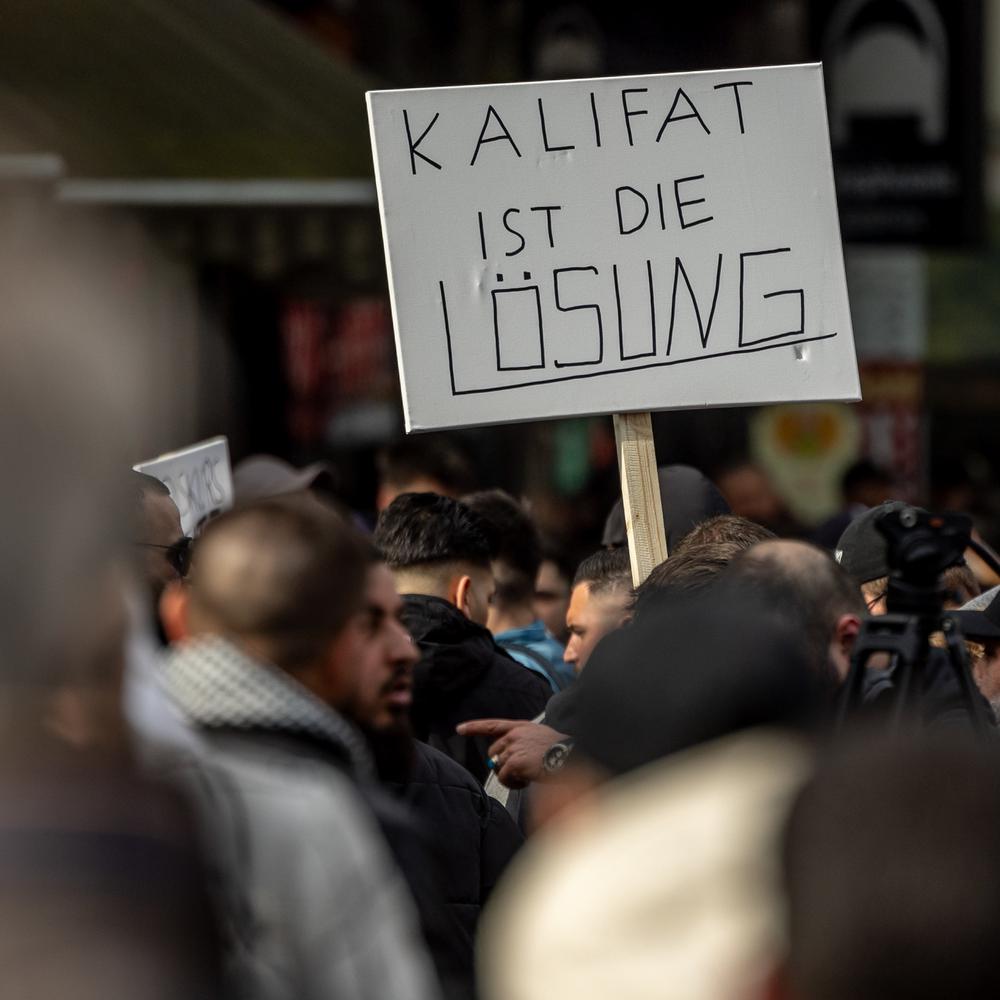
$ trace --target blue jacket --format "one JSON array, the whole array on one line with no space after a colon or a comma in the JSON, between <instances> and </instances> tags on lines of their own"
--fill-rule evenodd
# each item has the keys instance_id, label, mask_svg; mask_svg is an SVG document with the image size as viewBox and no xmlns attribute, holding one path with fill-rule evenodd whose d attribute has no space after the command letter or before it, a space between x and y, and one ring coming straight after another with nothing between
<instances>
[{"instance_id":1,"label":"blue jacket","mask_svg":"<svg viewBox=\"0 0 1000 1000\"><path fill-rule=\"evenodd\" d=\"M563 646L549 634L540 619L530 625L505 631L496 635L494 640L522 665L544 677L554 691L560 691L569 686L576 676L572 666L563 660Z\"/></svg>"}]
</instances>

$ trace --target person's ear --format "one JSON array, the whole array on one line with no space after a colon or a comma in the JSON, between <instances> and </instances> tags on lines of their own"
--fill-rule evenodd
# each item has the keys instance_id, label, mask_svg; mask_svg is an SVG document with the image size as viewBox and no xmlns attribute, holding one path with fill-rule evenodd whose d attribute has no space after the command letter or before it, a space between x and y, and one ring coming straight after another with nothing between
<instances>
[{"instance_id":1,"label":"person's ear","mask_svg":"<svg viewBox=\"0 0 1000 1000\"><path fill-rule=\"evenodd\" d=\"M844 681L849 673L854 644L861 627L861 620L857 615L845 614L839 617L835 625L829 648L829 655L839 680Z\"/></svg>"},{"instance_id":2,"label":"person's ear","mask_svg":"<svg viewBox=\"0 0 1000 1000\"><path fill-rule=\"evenodd\" d=\"M178 580L167 585L163 591L159 603L158 612L164 632L171 644L183 641L191 637L191 628L189 620L189 593L186 585Z\"/></svg>"},{"instance_id":3,"label":"person's ear","mask_svg":"<svg viewBox=\"0 0 1000 1000\"><path fill-rule=\"evenodd\" d=\"M849 659L852 653L855 642L861 627L861 620L857 615L847 614L839 616L835 629L835 640L845 656Z\"/></svg>"},{"instance_id":4,"label":"person's ear","mask_svg":"<svg viewBox=\"0 0 1000 1000\"><path fill-rule=\"evenodd\" d=\"M470 601L472 584L471 576L462 574L454 576L448 585L449 601L466 617L472 619L472 610Z\"/></svg>"},{"instance_id":5,"label":"person's ear","mask_svg":"<svg viewBox=\"0 0 1000 1000\"><path fill-rule=\"evenodd\" d=\"M380 512L386 509L399 494L399 490L394 484L382 483L377 487L376 496L376 511Z\"/></svg>"}]
</instances>

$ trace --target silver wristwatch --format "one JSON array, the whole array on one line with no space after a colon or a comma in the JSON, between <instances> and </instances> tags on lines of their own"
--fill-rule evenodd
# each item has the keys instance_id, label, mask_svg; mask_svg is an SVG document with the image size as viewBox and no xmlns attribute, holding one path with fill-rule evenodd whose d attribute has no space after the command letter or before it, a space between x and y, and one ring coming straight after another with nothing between
<instances>
[{"instance_id":1,"label":"silver wristwatch","mask_svg":"<svg viewBox=\"0 0 1000 1000\"><path fill-rule=\"evenodd\" d=\"M548 774L556 774L562 769L572 752L574 744L573 740L569 739L553 744L543 755L543 769Z\"/></svg>"}]
</instances>

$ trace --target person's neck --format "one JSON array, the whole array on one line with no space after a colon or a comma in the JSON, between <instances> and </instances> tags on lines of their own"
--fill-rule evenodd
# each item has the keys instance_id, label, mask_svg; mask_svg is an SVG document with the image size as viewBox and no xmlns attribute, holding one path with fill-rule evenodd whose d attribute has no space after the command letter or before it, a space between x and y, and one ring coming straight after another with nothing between
<instances>
[{"instance_id":1,"label":"person's neck","mask_svg":"<svg viewBox=\"0 0 1000 1000\"><path fill-rule=\"evenodd\" d=\"M420 595L436 597L451 603L448 591L447 579L443 579L439 574L412 569L408 570L398 570L393 573L399 595Z\"/></svg>"},{"instance_id":2,"label":"person's neck","mask_svg":"<svg viewBox=\"0 0 1000 1000\"><path fill-rule=\"evenodd\" d=\"M536 620L533 608L530 603L502 609L493 607L490 619L490 629L495 635L509 630L522 628L530 625Z\"/></svg>"}]
</instances>

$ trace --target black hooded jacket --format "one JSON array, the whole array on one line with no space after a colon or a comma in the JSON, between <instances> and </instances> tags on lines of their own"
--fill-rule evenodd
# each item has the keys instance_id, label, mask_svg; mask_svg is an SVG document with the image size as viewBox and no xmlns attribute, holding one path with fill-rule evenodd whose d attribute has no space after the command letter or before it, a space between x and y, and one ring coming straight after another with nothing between
<instances>
[{"instance_id":1,"label":"black hooded jacket","mask_svg":"<svg viewBox=\"0 0 1000 1000\"><path fill-rule=\"evenodd\" d=\"M411 717L415 735L460 763L482 784L486 780L489 737L460 737L454 731L460 722L483 718L531 719L543 711L552 690L544 679L515 661L496 644L488 630L466 618L458 609L443 599L424 595L405 595L403 620L420 649L422 657L415 669Z\"/></svg>"},{"instance_id":2,"label":"black hooded jacket","mask_svg":"<svg viewBox=\"0 0 1000 1000\"><path fill-rule=\"evenodd\" d=\"M461 766L429 745L417 742L413 769L407 781L392 786L404 800L423 829L437 856L441 890L467 943L470 964L479 915L505 868L523 842L522 834L503 806L487 796L482 786Z\"/></svg>"}]
</instances>

